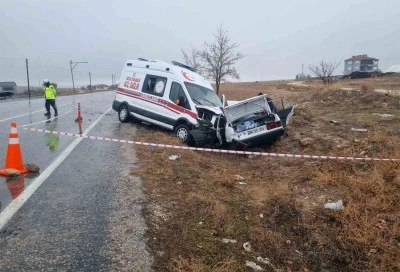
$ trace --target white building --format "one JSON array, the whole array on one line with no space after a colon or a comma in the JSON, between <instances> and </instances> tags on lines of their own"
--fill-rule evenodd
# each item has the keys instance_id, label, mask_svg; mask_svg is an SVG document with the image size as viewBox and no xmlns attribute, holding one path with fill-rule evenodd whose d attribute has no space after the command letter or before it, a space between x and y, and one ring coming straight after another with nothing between
<instances>
[{"instance_id":1,"label":"white building","mask_svg":"<svg viewBox=\"0 0 400 272\"><path fill-rule=\"evenodd\" d=\"M344 71L344 75L346 75L351 74L351 73L356 71L361 72L377 72L378 70L378 65L379 59L374 58L372 57L368 57L366 53L362 55L352 56L352 58L346 59L345 62Z\"/></svg>"}]
</instances>

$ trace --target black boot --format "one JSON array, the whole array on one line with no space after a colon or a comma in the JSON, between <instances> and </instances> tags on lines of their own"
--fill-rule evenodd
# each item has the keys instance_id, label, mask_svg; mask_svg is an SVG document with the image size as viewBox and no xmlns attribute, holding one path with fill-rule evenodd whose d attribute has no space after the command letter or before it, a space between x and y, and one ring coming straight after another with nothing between
<instances>
[{"instance_id":1,"label":"black boot","mask_svg":"<svg viewBox=\"0 0 400 272\"><path fill-rule=\"evenodd\" d=\"M54 116L57 117L58 116L58 112L56 111Z\"/></svg>"},{"instance_id":2,"label":"black boot","mask_svg":"<svg viewBox=\"0 0 400 272\"><path fill-rule=\"evenodd\" d=\"M51 115L50 112L48 112L43 115L45 116L50 116Z\"/></svg>"}]
</instances>

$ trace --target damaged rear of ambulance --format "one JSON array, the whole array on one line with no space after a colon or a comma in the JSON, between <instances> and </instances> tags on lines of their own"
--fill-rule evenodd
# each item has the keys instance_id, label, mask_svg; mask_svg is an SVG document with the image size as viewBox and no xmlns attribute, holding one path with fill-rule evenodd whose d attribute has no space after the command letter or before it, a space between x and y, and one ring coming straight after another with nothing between
<instances>
[{"instance_id":1,"label":"damaged rear of ambulance","mask_svg":"<svg viewBox=\"0 0 400 272\"><path fill-rule=\"evenodd\" d=\"M224 108L201 106L197 106L198 118L197 116L198 127L190 132L196 145L197 146L213 146L222 147L237 146L237 145L250 147L273 142L284 134L284 128L288 123L293 113L293 106L283 98L271 99L264 94L241 101L232 103L228 103L228 107L223 102Z\"/></svg>"}]
</instances>

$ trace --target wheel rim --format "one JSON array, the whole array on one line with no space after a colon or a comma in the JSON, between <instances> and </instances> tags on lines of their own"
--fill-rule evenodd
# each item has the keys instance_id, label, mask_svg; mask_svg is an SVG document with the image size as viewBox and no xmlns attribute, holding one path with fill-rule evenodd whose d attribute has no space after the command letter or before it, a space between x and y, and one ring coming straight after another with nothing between
<instances>
[{"instance_id":1,"label":"wheel rim","mask_svg":"<svg viewBox=\"0 0 400 272\"><path fill-rule=\"evenodd\" d=\"M185 141L187 138L188 133L186 129L184 128L180 128L179 130L178 128L177 134L178 138L179 138L183 141Z\"/></svg>"},{"instance_id":2,"label":"wheel rim","mask_svg":"<svg viewBox=\"0 0 400 272\"><path fill-rule=\"evenodd\" d=\"M127 116L127 109L126 108L122 108L120 112L120 116L121 120L125 120Z\"/></svg>"}]
</instances>

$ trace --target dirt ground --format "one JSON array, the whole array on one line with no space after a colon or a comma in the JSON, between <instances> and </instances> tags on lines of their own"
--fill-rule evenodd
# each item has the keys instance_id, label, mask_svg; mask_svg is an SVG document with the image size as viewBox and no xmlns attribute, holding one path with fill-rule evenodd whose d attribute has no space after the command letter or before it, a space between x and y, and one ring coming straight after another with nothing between
<instances>
[{"instance_id":1,"label":"dirt ground","mask_svg":"<svg viewBox=\"0 0 400 272\"><path fill-rule=\"evenodd\" d=\"M262 269L266 271L400 271L400 175L399 162L274 158L246 155L221 154L192 151L135 146L140 163L140 168L132 168L131 174L142 176L150 201L146 205L145 213L149 230L149 247L155 255L155 271L256 271ZM258 150L266 152L317 155L329 155L400 159L400 97L374 90L400 90L400 76L385 78L340 81L327 87L315 81L305 82L306 86L290 84L286 81L247 83L227 83L222 85L220 92L232 100L247 98L263 92L272 97L284 97L296 106L295 113L286 129L285 135L272 145L260 146ZM171 132L138 123L136 140L150 142L181 145ZM341 210L324 209L325 204L340 201L344 204ZM178 160L169 160L169 155L180 155Z\"/></svg>"}]
</instances>

